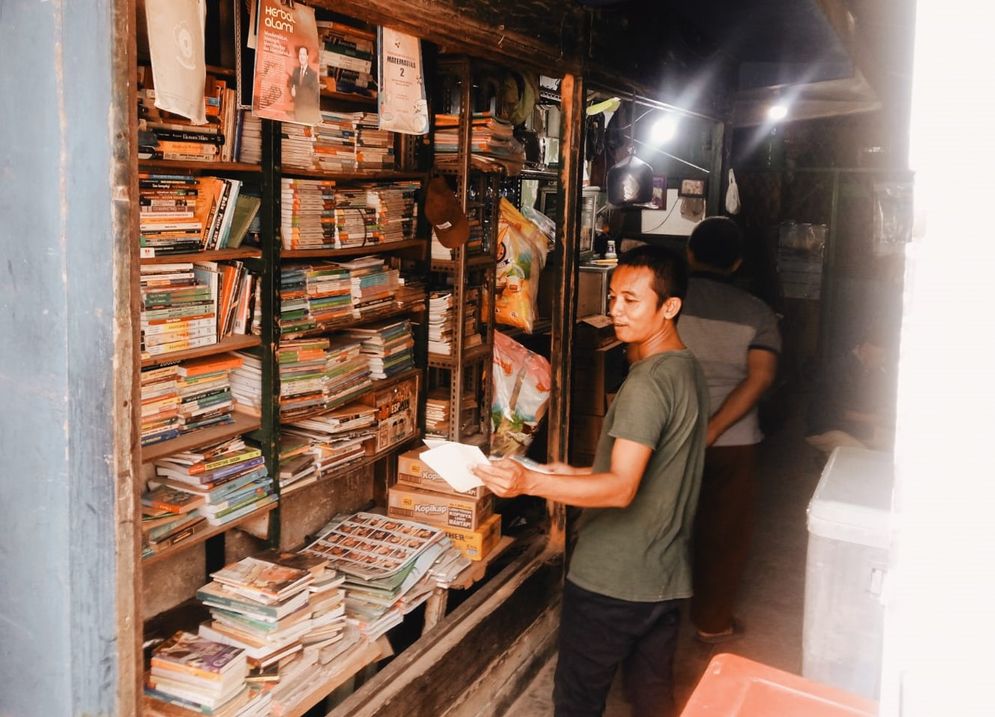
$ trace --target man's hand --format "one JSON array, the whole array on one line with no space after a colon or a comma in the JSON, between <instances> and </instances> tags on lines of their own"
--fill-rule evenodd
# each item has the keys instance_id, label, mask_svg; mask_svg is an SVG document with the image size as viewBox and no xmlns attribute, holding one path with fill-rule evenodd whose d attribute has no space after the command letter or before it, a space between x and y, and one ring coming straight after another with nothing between
<instances>
[{"instance_id":1,"label":"man's hand","mask_svg":"<svg viewBox=\"0 0 995 717\"><path fill-rule=\"evenodd\" d=\"M528 471L521 463L508 459L502 459L495 462L477 465L472 468L473 473L479 477L490 490L498 496L504 498L513 497L527 493Z\"/></svg>"}]
</instances>

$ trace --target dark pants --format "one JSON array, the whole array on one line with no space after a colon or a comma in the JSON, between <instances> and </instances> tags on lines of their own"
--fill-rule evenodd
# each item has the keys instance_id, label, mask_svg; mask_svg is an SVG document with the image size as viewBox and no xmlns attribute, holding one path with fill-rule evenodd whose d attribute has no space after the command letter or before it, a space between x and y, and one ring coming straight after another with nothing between
<instances>
[{"instance_id":1,"label":"dark pants","mask_svg":"<svg viewBox=\"0 0 995 717\"><path fill-rule=\"evenodd\" d=\"M691 601L690 618L697 629L709 633L721 632L731 628L736 597L748 555L753 523L754 481L757 445L711 447L707 449L698 507L694 524L693 559L694 595Z\"/></svg>"},{"instance_id":2,"label":"dark pants","mask_svg":"<svg viewBox=\"0 0 995 717\"><path fill-rule=\"evenodd\" d=\"M623 666L624 682L634 717L669 717L674 714L673 667L679 621L679 600L645 603L619 600L585 590L567 581L564 588L559 638L559 654L554 681L555 717L585 717L602 715L614 676L619 665Z\"/></svg>"}]
</instances>

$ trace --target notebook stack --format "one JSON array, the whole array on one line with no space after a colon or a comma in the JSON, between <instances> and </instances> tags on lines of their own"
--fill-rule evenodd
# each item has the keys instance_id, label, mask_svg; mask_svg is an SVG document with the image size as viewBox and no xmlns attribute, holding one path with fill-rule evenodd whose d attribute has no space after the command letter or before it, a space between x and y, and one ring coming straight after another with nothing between
<instances>
[{"instance_id":1,"label":"notebook stack","mask_svg":"<svg viewBox=\"0 0 995 717\"><path fill-rule=\"evenodd\" d=\"M325 89L332 92L359 95L373 99L377 96L376 85L373 75L373 62L375 55L375 44L373 34L338 22L318 21L317 25L320 39L322 43L321 62L321 74Z\"/></svg>"},{"instance_id":2,"label":"notebook stack","mask_svg":"<svg viewBox=\"0 0 995 717\"><path fill-rule=\"evenodd\" d=\"M291 459L286 467L295 470L306 469L313 466L317 479L329 474L332 469L340 471L349 465L363 460L367 454L367 445L375 435L376 427L375 408L361 404L351 403L345 406L283 426L280 439L299 439L307 444L307 453ZM288 485L298 479L294 475L287 475ZM285 484L281 475L281 487ZM281 472L285 465L281 461Z\"/></svg>"},{"instance_id":3,"label":"notebook stack","mask_svg":"<svg viewBox=\"0 0 995 717\"><path fill-rule=\"evenodd\" d=\"M180 419L178 426L180 433L187 433L191 431L216 425L232 423L234 406L230 382L231 371L240 367L242 363L241 357L232 353L227 353L186 361L178 366L179 413Z\"/></svg>"},{"instance_id":4,"label":"notebook stack","mask_svg":"<svg viewBox=\"0 0 995 717\"><path fill-rule=\"evenodd\" d=\"M522 169L525 159L524 146L513 137L514 128L510 123L486 113L474 113L471 142L472 159L474 166L483 169L502 169L512 175L517 175ZM435 146L438 165L456 164L459 144L459 115L439 114L436 118Z\"/></svg>"},{"instance_id":5,"label":"notebook stack","mask_svg":"<svg viewBox=\"0 0 995 717\"><path fill-rule=\"evenodd\" d=\"M336 189L335 182L328 180L314 180L283 178L281 182L281 220L280 233L283 250L290 250L336 248Z\"/></svg>"},{"instance_id":6,"label":"notebook stack","mask_svg":"<svg viewBox=\"0 0 995 717\"><path fill-rule=\"evenodd\" d=\"M352 173L356 171L356 141L357 131L355 123L355 115L335 112L322 111L322 122L314 127L315 139L312 156L307 167L335 173Z\"/></svg>"},{"instance_id":7,"label":"notebook stack","mask_svg":"<svg viewBox=\"0 0 995 717\"><path fill-rule=\"evenodd\" d=\"M158 485L142 495L142 558L149 557L170 546L186 540L206 527L206 520L199 509L204 503L203 497L164 486Z\"/></svg>"},{"instance_id":8,"label":"notebook stack","mask_svg":"<svg viewBox=\"0 0 995 717\"><path fill-rule=\"evenodd\" d=\"M400 281L399 271L386 266L382 258L371 256L360 258L340 264L350 271L353 314L356 319L371 317L380 312L395 308L395 297Z\"/></svg>"},{"instance_id":9,"label":"notebook stack","mask_svg":"<svg viewBox=\"0 0 995 717\"><path fill-rule=\"evenodd\" d=\"M394 150L395 136L393 132L379 129L379 115L375 113L358 113L355 121L356 127L356 169L360 172L374 172L392 170L395 166L395 157Z\"/></svg>"}]
</instances>

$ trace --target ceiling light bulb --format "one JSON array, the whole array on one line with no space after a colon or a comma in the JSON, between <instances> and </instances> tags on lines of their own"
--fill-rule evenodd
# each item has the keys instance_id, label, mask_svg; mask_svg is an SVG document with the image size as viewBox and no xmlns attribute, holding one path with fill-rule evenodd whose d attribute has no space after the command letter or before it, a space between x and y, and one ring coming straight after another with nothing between
<instances>
[{"instance_id":1,"label":"ceiling light bulb","mask_svg":"<svg viewBox=\"0 0 995 717\"><path fill-rule=\"evenodd\" d=\"M677 128L677 119L672 115L666 115L655 122L652 126L650 136L651 142L655 144L663 144L671 140L675 136Z\"/></svg>"},{"instance_id":2,"label":"ceiling light bulb","mask_svg":"<svg viewBox=\"0 0 995 717\"><path fill-rule=\"evenodd\" d=\"M785 118L788 113L788 107L783 104L779 103L771 106L768 110L768 118L773 121L779 121Z\"/></svg>"}]
</instances>

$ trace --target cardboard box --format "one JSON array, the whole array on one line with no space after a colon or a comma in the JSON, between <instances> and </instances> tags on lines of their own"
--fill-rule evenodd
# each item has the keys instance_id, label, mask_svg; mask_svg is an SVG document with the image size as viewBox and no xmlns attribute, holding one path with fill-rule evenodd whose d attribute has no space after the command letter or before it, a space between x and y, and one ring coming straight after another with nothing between
<instances>
[{"instance_id":1,"label":"cardboard box","mask_svg":"<svg viewBox=\"0 0 995 717\"><path fill-rule=\"evenodd\" d=\"M361 403L376 408L376 432L372 445L374 453L380 453L415 436L418 430L418 411L419 373L387 387L369 392L360 398Z\"/></svg>"},{"instance_id":2,"label":"cardboard box","mask_svg":"<svg viewBox=\"0 0 995 717\"><path fill-rule=\"evenodd\" d=\"M450 539L453 545L463 553L469 560L478 561L484 559L494 548L501 539L501 514L493 514L475 531L449 527L445 528L445 533Z\"/></svg>"},{"instance_id":3,"label":"cardboard box","mask_svg":"<svg viewBox=\"0 0 995 717\"><path fill-rule=\"evenodd\" d=\"M456 491L441 477L419 459L420 454L428 449L426 446L402 453L398 458L398 471L397 482L403 484L440 493L477 498L487 495L491 492L485 487L481 486L465 492Z\"/></svg>"},{"instance_id":4,"label":"cardboard box","mask_svg":"<svg viewBox=\"0 0 995 717\"><path fill-rule=\"evenodd\" d=\"M609 406L609 396L616 393L623 382L627 373L627 364L625 354L625 345L615 340L610 344L591 350L576 350L573 357L572 398L571 410L575 413L600 416L604 416Z\"/></svg>"},{"instance_id":5,"label":"cardboard box","mask_svg":"<svg viewBox=\"0 0 995 717\"><path fill-rule=\"evenodd\" d=\"M388 504L388 516L415 521L443 528L458 528L466 530L477 530L493 513L493 497L489 495L479 498L450 495L432 492L399 484L389 489Z\"/></svg>"}]
</instances>

